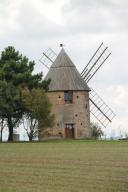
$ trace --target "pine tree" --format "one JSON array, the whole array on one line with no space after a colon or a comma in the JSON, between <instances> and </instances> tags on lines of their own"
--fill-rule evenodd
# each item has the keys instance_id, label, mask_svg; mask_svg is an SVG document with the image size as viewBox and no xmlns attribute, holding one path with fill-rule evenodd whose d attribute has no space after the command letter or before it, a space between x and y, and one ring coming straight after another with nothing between
<instances>
[{"instance_id":1,"label":"pine tree","mask_svg":"<svg viewBox=\"0 0 128 192\"><path fill-rule=\"evenodd\" d=\"M50 80L46 81L42 80L42 73L34 74L33 74L35 63L34 61L29 61L29 59L21 54L20 55L19 51L16 51L14 47L10 46L9 46L1 53L0 62L0 117L4 118L4 120L6 120L9 132L8 142L9 141L13 141L13 129L18 126L23 115L25 111L21 96L21 92L24 87L26 87L30 90L34 88L40 88L46 90L48 89L48 85L50 81Z\"/></svg>"}]
</instances>

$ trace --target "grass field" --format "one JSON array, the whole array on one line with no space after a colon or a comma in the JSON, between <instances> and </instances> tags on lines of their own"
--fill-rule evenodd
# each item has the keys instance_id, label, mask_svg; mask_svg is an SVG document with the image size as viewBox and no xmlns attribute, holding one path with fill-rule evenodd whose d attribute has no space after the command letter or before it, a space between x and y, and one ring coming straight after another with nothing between
<instances>
[{"instance_id":1,"label":"grass field","mask_svg":"<svg viewBox=\"0 0 128 192\"><path fill-rule=\"evenodd\" d=\"M38 143L4 143L0 144L0 192L128 192L128 141L89 141L71 140L69 141L53 141Z\"/></svg>"}]
</instances>

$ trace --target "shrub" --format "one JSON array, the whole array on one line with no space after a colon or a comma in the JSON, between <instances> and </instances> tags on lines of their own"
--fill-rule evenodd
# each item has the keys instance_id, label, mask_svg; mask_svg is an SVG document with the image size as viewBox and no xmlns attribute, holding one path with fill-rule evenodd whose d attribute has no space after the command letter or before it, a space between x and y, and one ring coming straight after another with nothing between
<instances>
[{"instance_id":1,"label":"shrub","mask_svg":"<svg viewBox=\"0 0 128 192\"><path fill-rule=\"evenodd\" d=\"M103 132L100 126L96 123L91 123L90 127L91 125L92 137L93 139L97 139L101 138L102 135L103 137Z\"/></svg>"}]
</instances>

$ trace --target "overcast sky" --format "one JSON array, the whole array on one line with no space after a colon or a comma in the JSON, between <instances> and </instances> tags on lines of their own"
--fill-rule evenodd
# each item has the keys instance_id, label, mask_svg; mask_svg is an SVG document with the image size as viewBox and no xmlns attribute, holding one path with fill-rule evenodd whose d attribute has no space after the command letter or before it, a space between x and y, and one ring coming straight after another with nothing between
<instances>
[{"instance_id":1,"label":"overcast sky","mask_svg":"<svg viewBox=\"0 0 128 192\"><path fill-rule=\"evenodd\" d=\"M89 84L94 88L108 105L113 109L116 114L116 118L110 126L105 131L107 135L116 135L128 133L128 1L126 0L0 0L0 52L9 45L13 46L29 58L36 61L35 72L43 71L46 73L43 66L38 61L41 56L41 53L51 47L57 54L60 50L59 45L61 43L65 44L65 49L75 64L80 73L94 52L102 41L109 47L109 50L112 54L105 64L97 73Z\"/></svg>"}]
</instances>

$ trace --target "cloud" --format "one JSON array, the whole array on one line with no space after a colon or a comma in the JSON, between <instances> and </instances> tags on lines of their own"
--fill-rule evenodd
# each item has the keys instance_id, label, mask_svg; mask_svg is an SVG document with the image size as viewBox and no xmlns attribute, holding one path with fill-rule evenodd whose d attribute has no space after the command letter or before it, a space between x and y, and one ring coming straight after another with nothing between
<instances>
[{"instance_id":1,"label":"cloud","mask_svg":"<svg viewBox=\"0 0 128 192\"><path fill-rule=\"evenodd\" d=\"M70 31L72 31L72 33L94 33L92 34L99 33L112 33L116 32L124 31L127 25L127 19L128 15L127 8L128 2L124 0L125 1L115 1L117 0L110 1L106 1L98 0L94 1L82 0L71 0L69 5L64 7L63 10L64 15L66 19L65 18L65 23L68 25L69 22L71 24L68 26Z\"/></svg>"},{"instance_id":2,"label":"cloud","mask_svg":"<svg viewBox=\"0 0 128 192\"><path fill-rule=\"evenodd\" d=\"M53 48L57 54L59 51L59 43L64 43L67 52L75 64L78 70L81 72L101 42L104 41L112 53L111 57L106 62L93 78L90 83L95 90L100 94L110 107L111 106L117 114L116 121L112 126L118 127L119 123L124 128L125 124L128 126L127 112L128 102L127 103L128 82L127 78L128 74L127 58L128 42L128 25L127 23L128 13L127 9L128 5L128 0L60 0L27 0L0 0L0 24L1 28L0 33L0 50L9 45L15 46L18 50L31 59L36 61L35 72L45 71L43 67L38 61L41 56L41 53L49 47Z\"/></svg>"},{"instance_id":3,"label":"cloud","mask_svg":"<svg viewBox=\"0 0 128 192\"><path fill-rule=\"evenodd\" d=\"M18 23L16 21L17 16L18 12L16 8L17 6L14 4L10 4L9 1L3 1L3 3L0 3L0 24L1 26L0 35L4 37L5 36L9 33L10 33L14 30L17 30L19 27Z\"/></svg>"}]
</instances>

